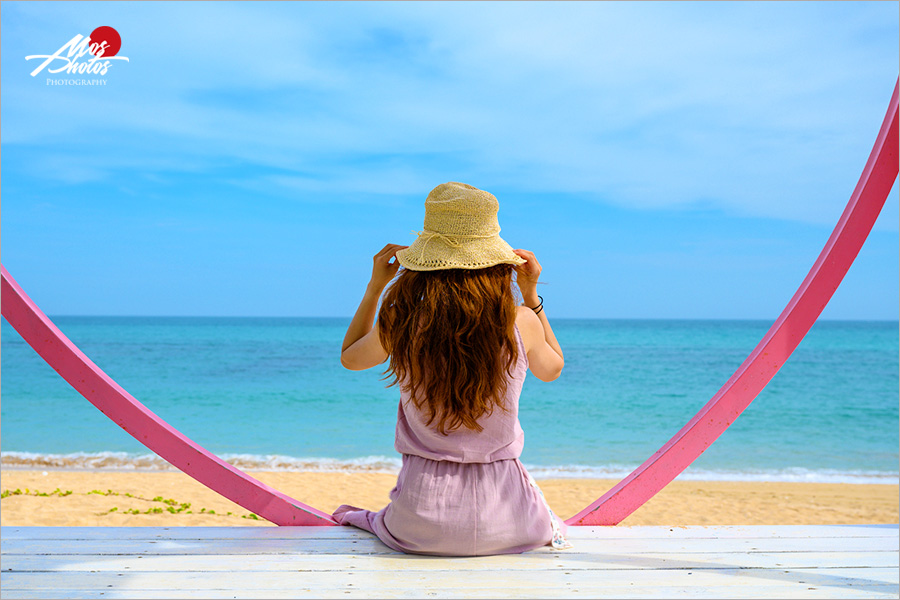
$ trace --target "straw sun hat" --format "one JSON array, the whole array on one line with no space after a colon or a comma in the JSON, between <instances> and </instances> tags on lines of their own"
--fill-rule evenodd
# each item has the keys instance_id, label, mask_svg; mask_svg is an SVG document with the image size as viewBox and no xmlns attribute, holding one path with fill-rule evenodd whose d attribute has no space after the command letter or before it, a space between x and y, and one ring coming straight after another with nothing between
<instances>
[{"instance_id":1,"label":"straw sun hat","mask_svg":"<svg viewBox=\"0 0 900 600\"><path fill-rule=\"evenodd\" d=\"M429 194L425 202L424 231L416 232L419 236L408 248L398 251L396 257L402 267L416 271L429 271L447 269L479 269L501 264L521 265L526 261L514 253L510 245L499 236L500 229L497 216L499 204L494 195L464 183L450 182L435 187Z\"/></svg>"}]
</instances>

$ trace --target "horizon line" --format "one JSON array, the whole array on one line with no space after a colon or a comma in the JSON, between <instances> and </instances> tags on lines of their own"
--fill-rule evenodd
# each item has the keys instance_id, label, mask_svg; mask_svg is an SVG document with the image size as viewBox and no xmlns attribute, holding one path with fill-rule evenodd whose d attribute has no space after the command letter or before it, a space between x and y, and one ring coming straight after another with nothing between
<instances>
[{"instance_id":1,"label":"horizon line","mask_svg":"<svg viewBox=\"0 0 900 600\"><path fill-rule=\"evenodd\" d=\"M160 315L138 314L57 314L47 316L52 319L59 318L162 318L185 319L330 319L351 320L353 315L336 316L332 315L328 316L322 315L307 316L301 315ZM633 317L553 316L555 321L572 320L625 321L750 321L764 322L773 321L777 316L773 319L757 317ZM833 322L900 323L900 318L891 319L879 318L831 318L821 317L816 321Z\"/></svg>"}]
</instances>

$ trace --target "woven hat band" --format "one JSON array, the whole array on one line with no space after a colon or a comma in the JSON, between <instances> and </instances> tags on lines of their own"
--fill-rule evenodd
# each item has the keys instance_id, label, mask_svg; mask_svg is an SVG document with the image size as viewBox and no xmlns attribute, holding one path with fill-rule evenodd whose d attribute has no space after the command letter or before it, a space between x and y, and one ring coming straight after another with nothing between
<instances>
[{"instance_id":1,"label":"woven hat band","mask_svg":"<svg viewBox=\"0 0 900 600\"><path fill-rule=\"evenodd\" d=\"M457 248L466 240L481 239L485 239L497 237L497 234L479 235L444 234L436 231L423 230L411 232L416 235L427 244L427 242L434 238L439 238L450 247Z\"/></svg>"},{"instance_id":2,"label":"woven hat band","mask_svg":"<svg viewBox=\"0 0 900 600\"><path fill-rule=\"evenodd\" d=\"M496 213L467 213L452 211L443 211L432 205L426 204L426 211L423 228L427 231L434 231L448 236L463 237L469 236L476 237L487 237L499 234L501 230Z\"/></svg>"},{"instance_id":3,"label":"woven hat band","mask_svg":"<svg viewBox=\"0 0 900 600\"><path fill-rule=\"evenodd\" d=\"M436 238L452 248L460 248L466 240L482 239L498 237L496 234L482 235L447 235L434 231L423 230L419 232L412 232L419 236L418 241L422 242L419 248L419 254L418 258L421 262L427 257L426 253L429 242Z\"/></svg>"}]
</instances>

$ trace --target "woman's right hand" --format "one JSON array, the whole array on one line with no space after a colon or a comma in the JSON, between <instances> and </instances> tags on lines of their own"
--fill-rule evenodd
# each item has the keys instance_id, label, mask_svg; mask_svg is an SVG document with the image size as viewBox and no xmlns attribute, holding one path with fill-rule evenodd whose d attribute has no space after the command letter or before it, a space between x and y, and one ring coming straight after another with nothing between
<instances>
[{"instance_id":1,"label":"woman's right hand","mask_svg":"<svg viewBox=\"0 0 900 600\"><path fill-rule=\"evenodd\" d=\"M516 249L512 251L520 257L526 260L526 263L515 267L515 271L517 275L516 279L526 306L534 307L538 305L539 301L536 288L542 269L540 264L533 253L527 250L520 249Z\"/></svg>"},{"instance_id":2,"label":"woman's right hand","mask_svg":"<svg viewBox=\"0 0 900 600\"><path fill-rule=\"evenodd\" d=\"M396 274L400 266L395 257L397 251L409 247L407 246L392 244L387 244L382 250L373 257L373 270L370 285L380 290L386 286ZM394 262L390 261L394 258Z\"/></svg>"}]
</instances>

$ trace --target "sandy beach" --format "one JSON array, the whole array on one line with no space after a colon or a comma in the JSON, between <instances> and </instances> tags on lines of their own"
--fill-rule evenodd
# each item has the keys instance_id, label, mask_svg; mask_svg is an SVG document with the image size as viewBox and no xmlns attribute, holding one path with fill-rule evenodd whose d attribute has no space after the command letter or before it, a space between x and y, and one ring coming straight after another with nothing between
<instances>
[{"instance_id":1,"label":"sandy beach","mask_svg":"<svg viewBox=\"0 0 900 600\"><path fill-rule=\"evenodd\" d=\"M0 472L0 524L10 526L273 526L179 472L42 471L5 469ZM893 485L698 481L675 481L624 521L622 525L723 525L900 523L900 487ZM396 477L388 473L252 472L257 479L305 503L328 512L345 503L376 510L385 506ZM546 479L538 482L555 513L569 518L612 487L617 481L582 479Z\"/></svg>"}]
</instances>

